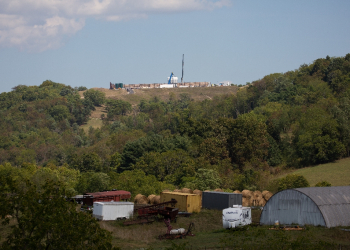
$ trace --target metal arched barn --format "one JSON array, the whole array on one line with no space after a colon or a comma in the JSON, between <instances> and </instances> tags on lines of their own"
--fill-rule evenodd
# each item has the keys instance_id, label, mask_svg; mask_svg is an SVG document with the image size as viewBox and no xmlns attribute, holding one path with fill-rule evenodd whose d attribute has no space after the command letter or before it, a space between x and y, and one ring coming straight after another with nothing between
<instances>
[{"instance_id":1,"label":"metal arched barn","mask_svg":"<svg viewBox=\"0 0 350 250\"><path fill-rule=\"evenodd\" d=\"M302 225L309 225L330 227L343 226L350 226L350 186L341 186L337 187L320 187L300 188L283 190L273 195L268 201L264 207L260 219L260 225L273 225L278 220L280 224L287 225L295 224Z\"/></svg>"}]
</instances>

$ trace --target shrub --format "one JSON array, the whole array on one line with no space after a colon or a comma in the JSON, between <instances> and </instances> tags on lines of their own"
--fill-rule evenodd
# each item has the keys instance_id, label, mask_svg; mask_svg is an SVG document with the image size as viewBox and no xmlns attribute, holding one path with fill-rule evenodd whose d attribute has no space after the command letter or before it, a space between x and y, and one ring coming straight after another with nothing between
<instances>
[{"instance_id":1,"label":"shrub","mask_svg":"<svg viewBox=\"0 0 350 250\"><path fill-rule=\"evenodd\" d=\"M328 182L326 181L322 181L317 183L316 183L315 187L329 187L332 185Z\"/></svg>"},{"instance_id":2,"label":"shrub","mask_svg":"<svg viewBox=\"0 0 350 250\"><path fill-rule=\"evenodd\" d=\"M278 182L278 191L295 188L309 187L310 186L308 182L304 176L296 174L290 174L285 177L280 179Z\"/></svg>"}]
</instances>

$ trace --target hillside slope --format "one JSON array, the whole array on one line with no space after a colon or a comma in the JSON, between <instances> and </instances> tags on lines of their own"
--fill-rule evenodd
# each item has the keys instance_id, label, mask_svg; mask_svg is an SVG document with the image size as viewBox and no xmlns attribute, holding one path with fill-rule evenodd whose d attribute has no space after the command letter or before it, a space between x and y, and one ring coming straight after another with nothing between
<instances>
[{"instance_id":1,"label":"hillside slope","mask_svg":"<svg viewBox=\"0 0 350 250\"><path fill-rule=\"evenodd\" d=\"M157 97L164 101L169 99L170 93L174 93L178 98L180 94L189 94L193 100L198 101L202 101L206 99L211 99L216 96L220 95L229 94L235 94L239 88L236 86L227 86L223 87L208 87L186 88L160 89L161 88L153 89L135 89L133 94L129 94L125 89L113 90L108 89L104 88L92 88L105 93L107 98L117 98L122 100L127 101L133 105L137 105L143 99L148 100L152 98ZM79 93L83 98L83 93L86 91L80 91Z\"/></svg>"},{"instance_id":2,"label":"hillside slope","mask_svg":"<svg viewBox=\"0 0 350 250\"><path fill-rule=\"evenodd\" d=\"M299 169L293 172L293 174L297 174L302 175L307 179L311 186L315 186L316 183L323 181L329 182L333 186L345 186L350 185L350 158L345 158L331 163L321 164L316 166Z\"/></svg>"},{"instance_id":3,"label":"hillside slope","mask_svg":"<svg viewBox=\"0 0 350 250\"><path fill-rule=\"evenodd\" d=\"M196 101L202 101L206 99L212 99L216 96L224 95L229 94L236 94L239 88L240 87L234 86L227 86L223 87L208 87L186 88L160 89L135 89L133 94L129 94L125 89L113 90L108 89L104 88L92 88L105 93L107 99L118 99L129 102L134 106L138 105L142 99L149 100L155 97L159 97L162 101L166 101L169 99L170 93L174 93L177 98L182 94L189 94L192 99ZM96 107L96 110L91 112L90 120L85 124L80 127L87 131L90 126L94 128L100 128L102 125L101 115L107 113L104 111L104 107ZM84 91L80 91L79 93L82 99Z\"/></svg>"}]
</instances>

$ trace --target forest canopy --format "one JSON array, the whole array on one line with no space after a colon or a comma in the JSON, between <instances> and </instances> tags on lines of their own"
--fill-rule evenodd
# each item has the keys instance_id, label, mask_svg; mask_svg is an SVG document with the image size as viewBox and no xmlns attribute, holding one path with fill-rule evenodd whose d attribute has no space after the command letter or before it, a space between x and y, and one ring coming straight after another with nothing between
<instances>
[{"instance_id":1,"label":"forest canopy","mask_svg":"<svg viewBox=\"0 0 350 250\"><path fill-rule=\"evenodd\" d=\"M228 190L243 189L264 189L268 184L268 177L288 168L298 168L333 161L350 155L350 53L342 57L319 58L310 64L303 64L297 69L282 73L271 74L239 88L237 94L226 94L202 101L194 101L189 94L171 95L165 100L155 98L140 101L136 106L124 100L109 99L100 91L83 87L75 88L48 80L37 86L18 85L10 92L0 93L0 170L13 174L23 172L38 183L48 179L61 181L74 193L92 192L111 188L126 189L146 194L158 192L165 188L220 188ZM80 127L89 121L91 112L98 107L105 110L102 127L85 131ZM129 180L134 178L138 180L136 186ZM84 99L78 93L84 90Z\"/></svg>"}]
</instances>

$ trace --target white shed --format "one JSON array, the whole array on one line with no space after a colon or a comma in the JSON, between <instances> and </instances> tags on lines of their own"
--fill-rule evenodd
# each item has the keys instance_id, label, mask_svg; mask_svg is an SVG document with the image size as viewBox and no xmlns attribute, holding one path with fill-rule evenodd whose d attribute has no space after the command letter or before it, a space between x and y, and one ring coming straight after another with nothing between
<instances>
[{"instance_id":1,"label":"white shed","mask_svg":"<svg viewBox=\"0 0 350 250\"><path fill-rule=\"evenodd\" d=\"M105 220L103 221L110 220L124 219L128 219L133 216L134 207L134 203L130 202L116 202L110 201L112 202L94 202L93 205L93 217L94 217L99 220Z\"/></svg>"}]
</instances>

